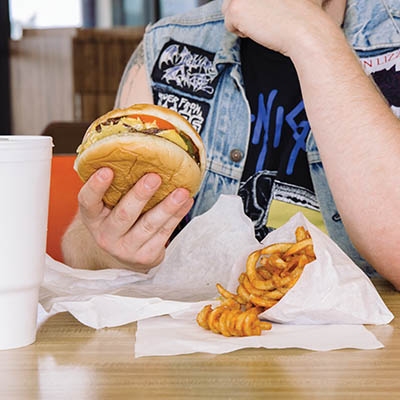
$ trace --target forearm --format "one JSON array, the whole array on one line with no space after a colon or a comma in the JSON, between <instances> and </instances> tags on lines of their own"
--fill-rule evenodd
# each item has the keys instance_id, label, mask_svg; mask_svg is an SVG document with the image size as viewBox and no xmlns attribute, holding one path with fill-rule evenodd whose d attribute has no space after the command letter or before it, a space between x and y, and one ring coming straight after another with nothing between
<instances>
[{"instance_id":1,"label":"forearm","mask_svg":"<svg viewBox=\"0 0 400 400\"><path fill-rule=\"evenodd\" d=\"M331 190L345 226L353 242L360 252L375 268L400 289L400 265L398 261L400 254L400 191L396 172L400 170L400 123L393 114L383 98L366 75L352 51L345 43L345 39L342 33L332 25L326 25L317 34L306 34L304 39L290 49L290 55L298 72L307 113L321 156Z\"/></svg>"}]
</instances>

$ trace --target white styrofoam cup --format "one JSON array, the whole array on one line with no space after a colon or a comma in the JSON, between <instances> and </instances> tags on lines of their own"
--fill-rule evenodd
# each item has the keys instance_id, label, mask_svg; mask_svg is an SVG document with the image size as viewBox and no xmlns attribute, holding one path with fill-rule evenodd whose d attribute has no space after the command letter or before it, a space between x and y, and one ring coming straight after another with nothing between
<instances>
[{"instance_id":1,"label":"white styrofoam cup","mask_svg":"<svg viewBox=\"0 0 400 400\"><path fill-rule=\"evenodd\" d=\"M17 348L31 344L36 340L36 325L39 290L44 275L46 248L47 227L52 150L52 138L47 136L9 135L11 136L0 136L0 350Z\"/></svg>"}]
</instances>

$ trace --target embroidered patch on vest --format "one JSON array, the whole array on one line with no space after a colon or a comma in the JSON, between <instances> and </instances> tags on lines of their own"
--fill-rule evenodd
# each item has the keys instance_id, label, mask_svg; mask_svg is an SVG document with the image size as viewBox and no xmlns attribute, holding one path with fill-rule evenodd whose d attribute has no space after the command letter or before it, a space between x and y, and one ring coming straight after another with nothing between
<instances>
[{"instance_id":1,"label":"embroidered patch on vest","mask_svg":"<svg viewBox=\"0 0 400 400\"><path fill-rule=\"evenodd\" d=\"M217 71L213 64L215 54L197 47L173 41L169 41L165 45L160 53L152 72L152 79L156 82L166 84L175 88L191 94L209 99L213 97L217 83Z\"/></svg>"},{"instance_id":2,"label":"embroidered patch on vest","mask_svg":"<svg viewBox=\"0 0 400 400\"><path fill-rule=\"evenodd\" d=\"M154 103L158 105L163 106L178 112L183 116L191 123L198 133L200 133L205 123L210 107L208 103L191 99L183 96L177 96L176 94L154 90Z\"/></svg>"}]
</instances>

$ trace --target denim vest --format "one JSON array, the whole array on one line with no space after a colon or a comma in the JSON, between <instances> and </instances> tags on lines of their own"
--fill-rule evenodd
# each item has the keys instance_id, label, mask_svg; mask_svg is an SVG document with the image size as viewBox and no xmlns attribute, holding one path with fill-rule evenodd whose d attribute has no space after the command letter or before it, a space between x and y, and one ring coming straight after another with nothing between
<instances>
[{"instance_id":1,"label":"denim vest","mask_svg":"<svg viewBox=\"0 0 400 400\"><path fill-rule=\"evenodd\" d=\"M153 80L151 74L164 45L171 40L195 46L213 54L213 70L218 81L212 97L205 100L209 106L209 112L201 131L201 135L207 151L207 164L205 177L190 216L193 217L207 211L216 201L220 194L237 194L245 161L250 132L250 108L245 96L245 91L241 72L239 40L236 36L226 31L221 10L222 0L216 0L180 16L166 18L147 28L144 38L144 56L149 78L153 91L166 91L173 96L193 99L193 101L205 101L193 92L189 94L165 83ZM400 46L400 9L399 0L349 0L344 26L345 32L349 40L361 57L374 51L381 51ZM345 231L328 186L317 147L311 133L306 144L311 174L323 217L329 233L333 240L361 267L369 273L374 272L359 255L352 245Z\"/></svg>"}]
</instances>

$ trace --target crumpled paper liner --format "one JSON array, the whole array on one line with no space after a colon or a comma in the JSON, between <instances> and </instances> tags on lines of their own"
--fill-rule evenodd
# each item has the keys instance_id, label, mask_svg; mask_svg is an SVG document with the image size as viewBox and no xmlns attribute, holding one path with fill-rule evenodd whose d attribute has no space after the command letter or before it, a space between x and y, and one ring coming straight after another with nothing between
<instances>
[{"instance_id":1,"label":"crumpled paper liner","mask_svg":"<svg viewBox=\"0 0 400 400\"><path fill-rule=\"evenodd\" d=\"M96 329L106 327L117 326L142 319L186 309L199 302L215 297L216 293L215 283L220 282L226 286L230 278L232 265L240 259L244 263L249 251L260 244L254 237L252 222L242 213L242 204L239 197L224 197L208 212L192 220L188 225L168 246L165 259L162 264L146 275L125 270L108 270L90 271L73 269L46 256L46 270L40 294L40 303L49 315L63 311L69 311L81 322Z\"/></svg>"},{"instance_id":2,"label":"crumpled paper liner","mask_svg":"<svg viewBox=\"0 0 400 400\"><path fill-rule=\"evenodd\" d=\"M314 226L301 214L297 214L285 225L268 235L264 243L260 244L255 238L252 223L243 213L241 199L237 196L221 196L217 203L206 213L192 220L168 247L163 263L146 275L124 270L105 270L97 271L75 270L48 257L46 261L47 267L40 295L40 302L48 316L63 311L68 311L83 323L94 328L110 327L170 314L175 318L186 319L196 326L195 315L203 306L216 300L217 294L215 284L219 282L231 291L235 291L239 274L244 271L247 257L250 252L273 242L293 240L296 226L303 225L311 234L317 259L306 267L299 281L277 305L263 313L263 317L273 321L288 324L388 324L394 317L387 308L367 276L323 233ZM203 331L205 341L211 332ZM164 337L160 331L160 341ZM285 346L284 337L281 344ZM220 338L228 340L236 338Z\"/></svg>"}]
</instances>

